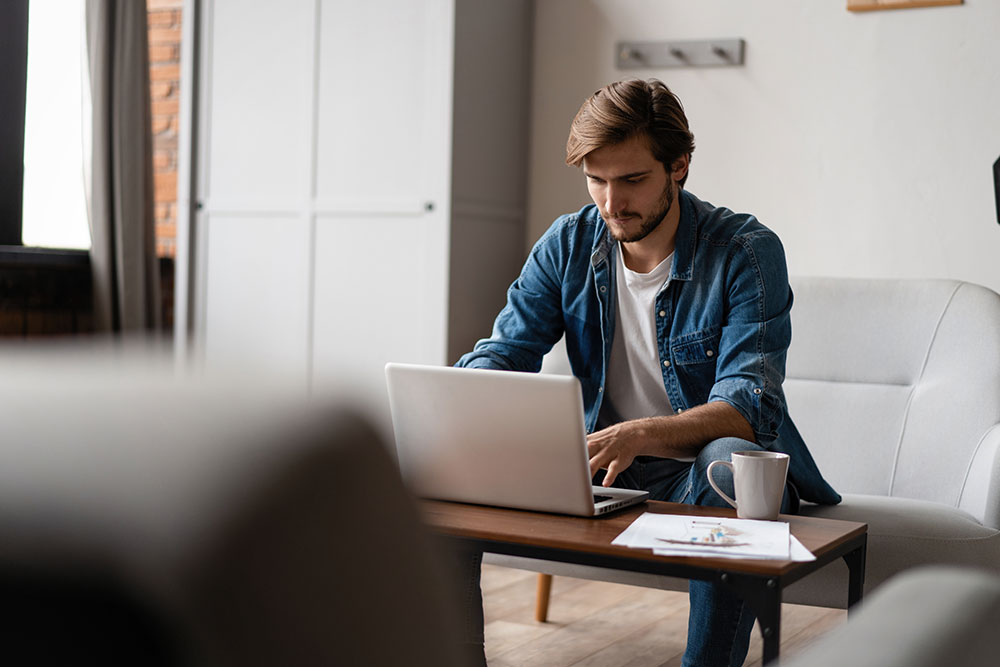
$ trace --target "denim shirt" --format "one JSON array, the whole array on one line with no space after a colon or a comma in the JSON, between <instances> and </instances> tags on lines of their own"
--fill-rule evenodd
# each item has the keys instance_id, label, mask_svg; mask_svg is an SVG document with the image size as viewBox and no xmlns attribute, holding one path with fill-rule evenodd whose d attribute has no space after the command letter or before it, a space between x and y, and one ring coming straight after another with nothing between
<instances>
[{"instance_id":1,"label":"denim shirt","mask_svg":"<svg viewBox=\"0 0 1000 667\"><path fill-rule=\"evenodd\" d=\"M712 401L725 401L739 411L751 426L760 446L790 454L789 476L804 501L835 505L841 499L821 475L806 446L789 417L782 388L787 350L791 339L790 312L792 301L783 249L778 237L752 216L714 207L682 189L679 198L680 216L670 280L655 300L656 326L662 379L673 409L676 413ZM535 245L521 273L508 290L506 307L498 315L490 338L482 340L457 362L457 366L539 372L542 358L564 334L571 370L581 383L588 433L595 429L602 402L615 327L615 252L619 251L595 205L588 205L576 213L559 217Z\"/></svg>"}]
</instances>

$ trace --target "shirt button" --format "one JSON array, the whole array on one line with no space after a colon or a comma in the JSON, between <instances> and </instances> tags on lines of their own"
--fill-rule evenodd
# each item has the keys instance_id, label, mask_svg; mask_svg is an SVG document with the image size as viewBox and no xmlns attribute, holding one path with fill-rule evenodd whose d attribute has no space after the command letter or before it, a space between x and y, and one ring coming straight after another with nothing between
<instances>
[{"instance_id":1,"label":"shirt button","mask_svg":"<svg viewBox=\"0 0 1000 667\"><path fill-rule=\"evenodd\" d=\"M762 389L758 387L753 389L753 393L756 395L760 395L762 393Z\"/></svg>"},{"instance_id":2,"label":"shirt button","mask_svg":"<svg viewBox=\"0 0 1000 667\"><path fill-rule=\"evenodd\" d=\"M715 353L711 350L707 350L706 352L706 356L708 357L712 357L714 354Z\"/></svg>"},{"instance_id":3,"label":"shirt button","mask_svg":"<svg viewBox=\"0 0 1000 667\"><path fill-rule=\"evenodd\" d=\"M663 366L669 368L670 366L670 361L668 360L664 360L663 362Z\"/></svg>"},{"instance_id":4,"label":"shirt button","mask_svg":"<svg viewBox=\"0 0 1000 667\"><path fill-rule=\"evenodd\" d=\"M603 387L599 387L599 393L603 392Z\"/></svg>"},{"instance_id":5,"label":"shirt button","mask_svg":"<svg viewBox=\"0 0 1000 667\"><path fill-rule=\"evenodd\" d=\"M607 289L606 286L602 285L601 285L599 289L601 293L605 293Z\"/></svg>"},{"instance_id":6,"label":"shirt button","mask_svg":"<svg viewBox=\"0 0 1000 667\"><path fill-rule=\"evenodd\" d=\"M665 317L666 315L666 311L664 310L660 310L658 314L660 318L661 317Z\"/></svg>"}]
</instances>

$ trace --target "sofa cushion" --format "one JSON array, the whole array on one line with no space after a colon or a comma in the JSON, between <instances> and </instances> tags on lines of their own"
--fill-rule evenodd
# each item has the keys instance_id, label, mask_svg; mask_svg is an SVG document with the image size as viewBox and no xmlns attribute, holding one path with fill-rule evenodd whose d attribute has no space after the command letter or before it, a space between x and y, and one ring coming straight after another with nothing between
<instances>
[{"instance_id":1,"label":"sofa cushion","mask_svg":"<svg viewBox=\"0 0 1000 667\"><path fill-rule=\"evenodd\" d=\"M914 499L855 494L845 494L840 505L826 506L803 504L799 514L816 517L867 523L870 542L874 538L908 538L946 541L983 539L997 536L1000 532L982 525L966 512L940 503Z\"/></svg>"},{"instance_id":2,"label":"sofa cushion","mask_svg":"<svg viewBox=\"0 0 1000 667\"><path fill-rule=\"evenodd\" d=\"M843 520L860 521L869 524L865 586L866 594L899 572L923 565L934 564L952 564L995 570L1000 562L1000 531L984 526L963 511L937 503L913 499L847 494L839 506L804 505L801 509L803 515ZM836 561L787 588L784 597L786 602L845 608L848 568L843 561Z\"/></svg>"},{"instance_id":3,"label":"sofa cushion","mask_svg":"<svg viewBox=\"0 0 1000 667\"><path fill-rule=\"evenodd\" d=\"M986 434L1000 422L1000 296L986 288L954 280L885 280L803 277L791 280L796 299L792 314L793 339L788 352L785 389L789 412L826 479L842 494L873 494L929 500L969 510L975 518L999 527L995 496L991 499L993 461L980 455Z\"/></svg>"}]
</instances>

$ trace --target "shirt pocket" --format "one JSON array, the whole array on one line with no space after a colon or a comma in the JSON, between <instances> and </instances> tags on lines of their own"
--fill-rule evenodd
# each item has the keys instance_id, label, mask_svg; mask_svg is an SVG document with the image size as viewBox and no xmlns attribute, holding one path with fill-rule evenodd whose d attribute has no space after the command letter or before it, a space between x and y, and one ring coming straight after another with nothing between
<instances>
[{"instance_id":1,"label":"shirt pocket","mask_svg":"<svg viewBox=\"0 0 1000 667\"><path fill-rule=\"evenodd\" d=\"M671 347L674 363L684 366L690 365L710 363L714 365L718 355L718 349L721 338L720 334L708 332L692 340L690 335L684 337L682 342L673 343Z\"/></svg>"},{"instance_id":2,"label":"shirt pocket","mask_svg":"<svg viewBox=\"0 0 1000 667\"><path fill-rule=\"evenodd\" d=\"M720 333L707 332L684 336L682 340L671 345L671 355L682 393L688 398L688 403L694 405L706 402L716 380L716 368L721 337Z\"/></svg>"}]
</instances>

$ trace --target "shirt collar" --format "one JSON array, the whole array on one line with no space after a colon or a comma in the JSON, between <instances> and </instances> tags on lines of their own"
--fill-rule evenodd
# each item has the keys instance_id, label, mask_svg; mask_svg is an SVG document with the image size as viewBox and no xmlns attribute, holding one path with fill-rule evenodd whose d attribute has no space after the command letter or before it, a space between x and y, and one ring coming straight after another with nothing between
<instances>
[{"instance_id":1,"label":"shirt collar","mask_svg":"<svg viewBox=\"0 0 1000 667\"><path fill-rule=\"evenodd\" d=\"M598 222L595 235L595 241L591 257L592 267L596 269L601 264L605 262L616 243L607 230L606 224L595 205L594 209Z\"/></svg>"},{"instance_id":2,"label":"shirt collar","mask_svg":"<svg viewBox=\"0 0 1000 667\"><path fill-rule=\"evenodd\" d=\"M680 219L675 239L674 257L671 280L679 280L688 281L692 279L697 236L697 222L695 212L695 197L682 188L677 199L680 209Z\"/></svg>"},{"instance_id":3,"label":"shirt collar","mask_svg":"<svg viewBox=\"0 0 1000 667\"><path fill-rule=\"evenodd\" d=\"M675 280L689 281L692 277L697 233L697 223L695 213L694 196L690 194L684 189L680 189L677 202L680 207L680 219L675 240L674 257L670 279ZM616 243L607 230L606 224L595 208L598 224L595 236L595 242L591 257L592 266L596 268L605 261Z\"/></svg>"}]
</instances>

